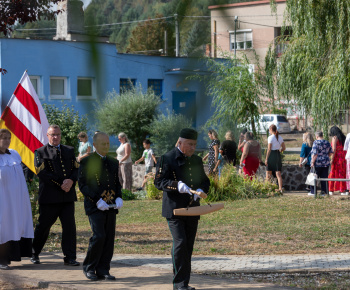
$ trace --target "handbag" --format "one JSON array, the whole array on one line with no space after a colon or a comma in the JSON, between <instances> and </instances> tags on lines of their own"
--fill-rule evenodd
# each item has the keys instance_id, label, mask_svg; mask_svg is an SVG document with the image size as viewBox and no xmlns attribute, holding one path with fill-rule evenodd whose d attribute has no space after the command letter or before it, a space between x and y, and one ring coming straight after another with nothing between
<instances>
[{"instance_id":1,"label":"handbag","mask_svg":"<svg viewBox=\"0 0 350 290\"><path fill-rule=\"evenodd\" d=\"M308 162L308 158L311 153L311 150L309 153L303 160L300 164L302 166L303 166Z\"/></svg>"},{"instance_id":2,"label":"handbag","mask_svg":"<svg viewBox=\"0 0 350 290\"><path fill-rule=\"evenodd\" d=\"M316 173L315 172L314 168L313 167L310 171L310 172L307 177L305 184L312 186L314 186L314 181L317 177Z\"/></svg>"}]
</instances>

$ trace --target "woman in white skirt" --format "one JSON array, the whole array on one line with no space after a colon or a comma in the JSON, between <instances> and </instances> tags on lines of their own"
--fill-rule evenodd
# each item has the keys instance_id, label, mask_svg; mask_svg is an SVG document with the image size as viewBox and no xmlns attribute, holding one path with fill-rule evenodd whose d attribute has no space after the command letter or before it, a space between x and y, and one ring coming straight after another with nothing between
<instances>
[{"instance_id":1,"label":"woman in white skirt","mask_svg":"<svg viewBox=\"0 0 350 290\"><path fill-rule=\"evenodd\" d=\"M32 238L34 238L32 215L31 206L27 186L23 172L20 155L14 149L8 149L11 141L11 133L6 129L0 129L0 270L7 270L12 261L21 261L21 257L32 257Z\"/></svg>"}]
</instances>

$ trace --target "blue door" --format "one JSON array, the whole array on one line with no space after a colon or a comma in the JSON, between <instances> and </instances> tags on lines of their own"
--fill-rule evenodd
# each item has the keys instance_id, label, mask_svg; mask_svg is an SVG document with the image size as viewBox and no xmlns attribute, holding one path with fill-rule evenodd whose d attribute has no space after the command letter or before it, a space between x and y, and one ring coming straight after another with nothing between
<instances>
[{"instance_id":1,"label":"blue door","mask_svg":"<svg viewBox=\"0 0 350 290\"><path fill-rule=\"evenodd\" d=\"M196 92L186 92L172 91L172 103L175 114L181 114L192 120L192 125L195 129L196 125Z\"/></svg>"}]
</instances>

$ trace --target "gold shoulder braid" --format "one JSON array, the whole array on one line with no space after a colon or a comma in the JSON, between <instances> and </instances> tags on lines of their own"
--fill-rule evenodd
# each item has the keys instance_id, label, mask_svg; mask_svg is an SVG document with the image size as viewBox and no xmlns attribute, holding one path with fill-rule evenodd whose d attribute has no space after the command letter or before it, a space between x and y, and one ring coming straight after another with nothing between
<instances>
[{"instance_id":1,"label":"gold shoulder braid","mask_svg":"<svg viewBox=\"0 0 350 290\"><path fill-rule=\"evenodd\" d=\"M35 167L36 175L38 175L45 167L44 161L39 167Z\"/></svg>"}]
</instances>

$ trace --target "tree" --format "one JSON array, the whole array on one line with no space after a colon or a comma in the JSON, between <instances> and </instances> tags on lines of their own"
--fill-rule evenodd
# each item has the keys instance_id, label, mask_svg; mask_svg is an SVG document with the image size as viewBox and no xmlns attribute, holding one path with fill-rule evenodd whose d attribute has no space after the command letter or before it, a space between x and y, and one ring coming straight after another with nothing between
<instances>
[{"instance_id":1,"label":"tree","mask_svg":"<svg viewBox=\"0 0 350 290\"><path fill-rule=\"evenodd\" d=\"M173 29L174 31L173 25L171 25L164 19L160 19L158 20L140 22L134 29L131 34L129 45L127 48L127 51L132 52L144 52L144 54L153 55L157 55L161 54L160 49L164 49L165 43L164 36L166 30L168 39L167 42L168 48L174 48L175 38L174 40ZM174 49L168 49L168 55L174 55ZM163 15L159 14L155 14L155 18L163 18Z\"/></svg>"},{"instance_id":2,"label":"tree","mask_svg":"<svg viewBox=\"0 0 350 290\"><path fill-rule=\"evenodd\" d=\"M125 90L120 94L117 94L114 90L108 93L105 99L96 106L96 117L99 123L99 128L108 134L117 136L121 132L126 133L131 142L133 157L139 158L142 154L143 149L142 144L143 140L149 135L148 125L154 120L158 113L158 107L162 102L159 96L155 95L153 90L149 89L145 92L142 91L142 87L133 87L131 83L131 89Z\"/></svg>"},{"instance_id":3,"label":"tree","mask_svg":"<svg viewBox=\"0 0 350 290\"><path fill-rule=\"evenodd\" d=\"M282 37L276 41L276 47L287 43L287 48L278 60L279 66L272 60L276 58L276 49L271 49L266 59L272 63L270 78L276 77L276 86L280 97L295 101L299 108L311 115L315 126L323 129L326 134L329 124L340 122L340 110L349 109L350 95L350 32L350 2L346 0L336 0L332 1L320 0L299 1L295 0L288 0L286 4L285 19L285 28L290 27L293 34L288 37Z\"/></svg>"},{"instance_id":4,"label":"tree","mask_svg":"<svg viewBox=\"0 0 350 290\"><path fill-rule=\"evenodd\" d=\"M65 105L60 109L53 105L43 104L43 107L47 116L49 124L55 124L59 126L61 130L61 142L62 144L71 146L75 148L75 152L78 153L78 139L77 135L82 131L88 131L87 125L88 119L86 115L80 116L78 112L74 110L74 107L69 107Z\"/></svg>"},{"instance_id":5,"label":"tree","mask_svg":"<svg viewBox=\"0 0 350 290\"><path fill-rule=\"evenodd\" d=\"M260 97L263 93L263 89L260 81L260 74L261 68L258 66L257 72L253 73L249 71L249 63L248 59L244 54L242 59L236 59L228 53L224 53L224 59L220 60L208 58L207 63L208 69L212 73L203 79L206 84L208 93L213 99L212 104L215 109L213 116L207 121L211 125L217 124L224 120L228 119L234 122L241 124L245 123L250 125L254 134L256 133L255 123L259 115L259 111ZM256 59L257 64L260 62Z\"/></svg>"},{"instance_id":6,"label":"tree","mask_svg":"<svg viewBox=\"0 0 350 290\"><path fill-rule=\"evenodd\" d=\"M192 127L192 121L181 114L177 115L173 112L167 110L166 115L162 114L149 125L148 129L151 135L150 140L153 144L154 151L157 156L163 155L165 153L171 150L175 145L178 139L180 131L184 128L188 128Z\"/></svg>"},{"instance_id":7,"label":"tree","mask_svg":"<svg viewBox=\"0 0 350 290\"><path fill-rule=\"evenodd\" d=\"M12 31L12 27L15 23L24 24L28 22L34 22L43 18L49 19L53 19L57 14L61 12L60 10L54 11L52 9L52 5L57 3L62 0L11 0L9 1L0 1L0 31L5 35Z\"/></svg>"}]
</instances>

